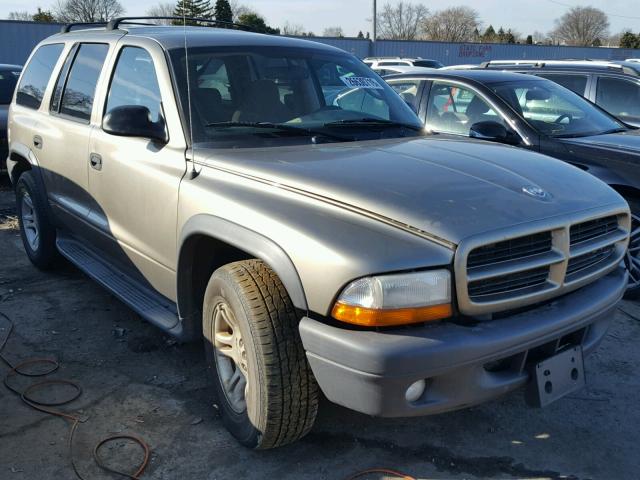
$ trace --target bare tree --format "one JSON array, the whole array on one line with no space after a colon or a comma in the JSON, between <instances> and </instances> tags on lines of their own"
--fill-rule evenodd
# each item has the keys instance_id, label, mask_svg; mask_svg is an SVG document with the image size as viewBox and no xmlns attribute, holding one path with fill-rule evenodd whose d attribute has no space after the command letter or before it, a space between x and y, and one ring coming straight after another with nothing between
<instances>
[{"instance_id":1,"label":"bare tree","mask_svg":"<svg viewBox=\"0 0 640 480\"><path fill-rule=\"evenodd\" d=\"M111 19L122 15L125 11L124 7L120 4L118 0L58 0L53 8L56 18L64 22L92 22L107 21Z\"/></svg>"},{"instance_id":2,"label":"bare tree","mask_svg":"<svg viewBox=\"0 0 640 480\"><path fill-rule=\"evenodd\" d=\"M344 37L344 33L342 27L338 26L333 26L335 27L329 27L324 29L323 36L326 37Z\"/></svg>"},{"instance_id":3,"label":"bare tree","mask_svg":"<svg viewBox=\"0 0 640 480\"><path fill-rule=\"evenodd\" d=\"M568 45L585 46L590 46L603 41L608 37L609 31L609 23L607 15L601 10L591 7L573 7L560 18L556 20L556 27L551 35L555 39Z\"/></svg>"},{"instance_id":4,"label":"bare tree","mask_svg":"<svg viewBox=\"0 0 640 480\"><path fill-rule=\"evenodd\" d=\"M146 13L149 16L173 16L175 7L175 4L166 2L163 2L149 8ZM170 20L156 20L156 23L164 25L169 25L173 22Z\"/></svg>"},{"instance_id":5,"label":"bare tree","mask_svg":"<svg viewBox=\"0 0 640 480\"><path fill-rule=\"evenodd\" d=\"M382 39L401 40L414 40L418 38L423 24L428 14L428 8L422 4L415 4L402 0L394 5L387 3L383 5L381 12L377 15L378 37Z\"/></svg>"},{"instance_id":6,"label":"bare tree","mask_svg":"<svg viewBox=\"0 0 640 480\"><path fill-rule=\"evenodd\" d=\"M296 36L300 36L305 35L306 32L303 25L299 24L292 23L288 21L282 26L282 34L285 35Z\"/></svg>"},{"instance_id":7,"label":"bare tree","mask_svg":"<svg viewBox=\"0 0 640 480\"><path fill-rule=\"evenodd\" d=\"M239 0L229 0L233 16L233 22L238 23L239 17L247 14L256 13L254 10L247 6L240 3Z\"/></svg>"},{"instance_id":8,"label":"bare tree","mask_svg":"<svg viewBox=\"0 0 640 480\"><path fill-rule=\"evenodd\" d=\"M439 11L427 18L424 24L424 33L426 38L430 40L453 42L462 42L473 41L475 32L481 25L478 12L470 7L462 6L449 8Z\"/></svg>"},{"instance_id":9,"label":"bare tree","mask_svg":"<svg viewBox=\"0 0 640 480\"><path fill-rule=\"evenodd\" d=\"M549 43L550 41L549 37L545 34L539 31L535 31L532 35L533 43L536 44L542 44Z\"/></svg>"},{"instance_id":10,"label":"bare tree","mask_svg":"<svg viewBox=\"0 0 640 480\"><path fill-rule=\"evenodd\" d=\"M31 21L33 21L33 16L27 11L13 11L8 14L7 19L10 20Z\"/></svg>"}]
</instances>

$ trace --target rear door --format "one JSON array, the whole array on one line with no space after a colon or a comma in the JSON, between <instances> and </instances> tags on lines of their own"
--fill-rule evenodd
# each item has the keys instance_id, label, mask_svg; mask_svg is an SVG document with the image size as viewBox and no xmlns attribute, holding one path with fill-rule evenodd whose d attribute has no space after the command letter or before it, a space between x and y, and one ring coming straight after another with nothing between
<instances>
[{"instance_id":1,"label":"rear door","mask_svg":"<svg viewBox=\"0 0 640 480\"><path fill-rule=\"evenodd\" d=\"M57 218L63 222L68 229L77 234L82 234L85 227L84 223L92 204L92 199L88 191L88 148L91 129L91 116L93 109L96 89L109 51L109 43L76 43L66 50L66 57L63 65L59 72L46 110L40 112L35 128L36 135L41 143L39 157L51 203Z\"/></svg>"},{"instance_id":2,"label":"rear door","mask_svg":"<svg viewBox=\"0 0 640 480\"><path fill-rule=\"evenodd\" d=\"M186 145L171 84L171 80L163 50L155 43L131 38L118 45L109 69L109 79L100 95L100 120L114 108L130 105L147 107L154 122L162 115L169 134L169 142L165 144L145 138L129 136L115 136L104 131L100 123L93 131L90 143L89 155L99 159L99 163L93 163L89 169L89 189L95 203L89 215L89 221L97 233L94 243L122 270L131 277L149 284L166 297L175 300L175 273L177 261L177 213L179 186L186 169L185 152Z\"/></svg>"}]
</instances>

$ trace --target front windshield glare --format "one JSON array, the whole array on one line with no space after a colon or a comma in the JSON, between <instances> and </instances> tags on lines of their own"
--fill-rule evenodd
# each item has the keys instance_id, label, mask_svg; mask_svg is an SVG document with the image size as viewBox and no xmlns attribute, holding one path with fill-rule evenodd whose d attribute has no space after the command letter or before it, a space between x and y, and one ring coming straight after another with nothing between
<instances>
[{"instance_id":1,"label":"front windshield glare","mask_svg":"<svg viewBox=\"0 0 640 480\"><path fill-rule=\"evenodd\" d=\"M188 49L189 72L187 76L184 48L171 51L171 60L182 101L185 119L192 119L194 143L205 143L222 148L265 146L297 143L345 141L423 135L421 122L408 105L382 80L359 60L348 54L336 54L307 49L251 47L196 47ZM188 90L191 96L191 116L188 111Z\"/></svg>"},{"instance_id":2,"label":"front windshield glare","mask_svg":"<svg viewBox=\"0 0 640 480\"><path fill-rule=\"evenodd\" d=\"M595 135L625 129L624 125L603 112L575 93L550 81L542 80L524 80L522 81L500 83L492 86L494 92L508 103L531 125L541 133L558 138L567 137L577 137Z\"/></svg>"}]
</instances>

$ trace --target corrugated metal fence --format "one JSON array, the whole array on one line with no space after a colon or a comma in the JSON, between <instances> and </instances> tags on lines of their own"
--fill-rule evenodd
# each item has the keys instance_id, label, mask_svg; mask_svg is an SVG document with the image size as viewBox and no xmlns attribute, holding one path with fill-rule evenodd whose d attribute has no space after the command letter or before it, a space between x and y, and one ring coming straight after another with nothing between
<instances>
[{"instance_id":1,"label":"corrugated metal fence","mask_svg":"<svg viewBox=\"0 0 640 480\"><path fill-rule=\"evenodd\" d=\"M45 38L60 31L62 25L17 21L10 21L0 20L0 63L14 64L23 65L35 45Z\"/></svg>"},{"instance_id":2,"label":"corrugated metal fence","mask_svg":"<svg viewBox=\"0 0 640 480\"><path fill-rule=\"evenodd\" d=\"M489 60L512 59L602 59L619 60L640 55L640 51L631 49L552 46L511 44L457 43L418 41L402 41L380 40L373 42L363 39L314 37L310 39L319 42L335 46L362 58L369 56L399 56L428 58L437 60L447 65L480 63ZM15 21L0 20L0 63L24 63L33 47L41 40L59 31L62 25Z\"/></svg>"}]
</instances>

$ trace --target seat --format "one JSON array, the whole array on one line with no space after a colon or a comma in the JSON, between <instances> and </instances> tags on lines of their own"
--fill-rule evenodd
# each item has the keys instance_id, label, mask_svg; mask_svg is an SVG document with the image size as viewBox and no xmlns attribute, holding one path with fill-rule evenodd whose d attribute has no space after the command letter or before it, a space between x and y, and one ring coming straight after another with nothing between
<instances>
[{"instance_id":1,"label":"seat","mask_svg":"<svg viewBox=\"0 0 640 480\"><path fill-rule=\"evenodd\" d=\"M277 85L272 80L262 79L251 83L248 88L243 102L233 115L232 121L253 122L266 122L281 123L289 120L292 116L291 111L280 101L280 94Z\"/></svg>"},{"instance_id":2,"label":"seat","mask_svg":"<svg viewBox=\"0 0 640 480\"><path fill-rule=\"evenodd\" d=\"M196 88L194 91L194 104L199 114L202 118L205 124L220 122L228 120L225 116L220 92L214 88Z\"/></svg>"},{"instance_id":3,"label":"seat","mask_svg":"<svg viewBox=\"0 0 640 480\"><path fill-rule=\"evenodd\" d=\"M465 114L468 119L468 125L470 126L477 122L485 120L484 115L490 111L490 106L483 100L479 96L475 95L467 107Z\"/></svg>"}]
</instances>

